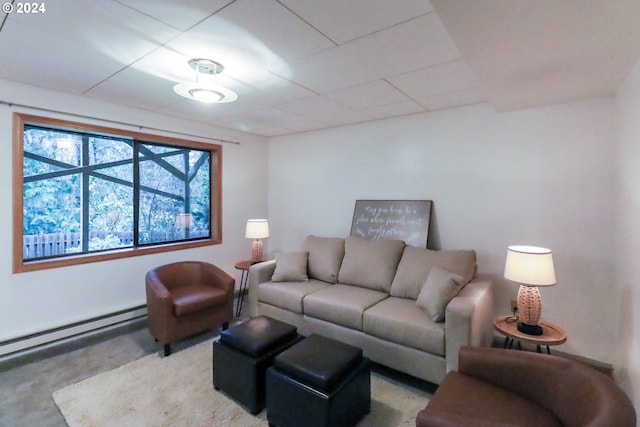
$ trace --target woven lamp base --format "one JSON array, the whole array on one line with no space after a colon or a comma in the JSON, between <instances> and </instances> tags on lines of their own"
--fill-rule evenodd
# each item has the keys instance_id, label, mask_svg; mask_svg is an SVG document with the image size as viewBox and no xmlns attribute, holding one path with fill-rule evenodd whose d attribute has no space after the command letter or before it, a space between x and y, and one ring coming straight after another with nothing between
<instances>
[{"instance_id":1,"label":"woven lamp base","mask_svg":"<svg viewBox=\"0 0 640 427\"><path fill-rule=\"evenodd\" d=\"M252 262L255 263L262 261L263 257L263 245L261 239L257 239L253 241L252 246Z\"/></svg>"},{"instance_id":2,"label":"woven lamp base","mask_svg":"<svg viewBox=\"0 0 640 427\"><path fill-rule=\"evenodd\" d=\"M538 325L542 309L541 296L537 286L532 286L520 285L517 304L519 316L518 330L529 335L543 335L542 327Z\"/></svg>"}]
</instances>

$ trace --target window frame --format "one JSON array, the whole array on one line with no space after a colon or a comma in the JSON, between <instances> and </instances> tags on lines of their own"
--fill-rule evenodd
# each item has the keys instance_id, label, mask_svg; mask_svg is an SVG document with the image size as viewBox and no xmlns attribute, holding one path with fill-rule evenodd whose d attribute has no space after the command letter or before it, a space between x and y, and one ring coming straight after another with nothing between
<instances>
[{"instance_id":1,"label":"window frame","mask_svg":"<svg viewBox=\"0 0 640 427\"><path fill-rule=\"evenodd\" d=\"M222 240L222 145L213 144L103 126L13 112L12 159L12 199L13 221L12 243L13 273L18 273L90 263L186 249L221 244ZM210 216L210 237L194 240L167 242L107 250L93 253L76 254L60 257L31 260L23 260L23 204L24 180L23 176L24 146L24 125L31 125L78 132L89 132L109 136L130 138L139 142L188 148L209 151L211 169L210 178L210 201L211 205Z\"/></svg>"}]
</instances>

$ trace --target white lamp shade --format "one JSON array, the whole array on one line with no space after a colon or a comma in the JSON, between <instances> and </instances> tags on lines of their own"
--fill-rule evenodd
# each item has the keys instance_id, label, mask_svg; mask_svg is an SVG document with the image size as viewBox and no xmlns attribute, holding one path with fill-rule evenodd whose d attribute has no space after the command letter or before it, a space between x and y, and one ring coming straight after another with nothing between
<instances>
[{"instance_id":1,"label":"white lamp shade","mask_svg":"<svg viewBox=\"0 0 640 427\"><path fill-rule=\"evenodd\" d=\"M264 219L248 219L246 226L245 238L251 238L256 239L265 238L269 237L269 229L268 220Z\"/></svg>"},{"instance_id":2,"label":"white lamp shade","mask_svg":"<svg viewBox=\"0 0 640 427\"><path fill-rule=\"evenodd\" d=\"M550 249L531 246L509 246L505 263L504 277L517 283L529 286L552 286L556 284L552 253Z\"/></svg>"},{"instance_id":3,"label":"white lamp shade","mask_svg":"<svg viewBox=\"0 0 640 427\"><path fill-rule=\"evenodd\" d=\"M178 228L191 228L193 222L193 218L191 214L189 213L181 213L176 215L175 220L175 227Z\"/></svg>"}]
</instances>

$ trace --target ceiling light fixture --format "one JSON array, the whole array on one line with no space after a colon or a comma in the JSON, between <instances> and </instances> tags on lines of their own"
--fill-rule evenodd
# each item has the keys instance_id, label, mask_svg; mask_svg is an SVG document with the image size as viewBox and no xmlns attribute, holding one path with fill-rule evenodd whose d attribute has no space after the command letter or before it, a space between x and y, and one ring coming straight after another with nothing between
<instances>
[{"instance_id":1,"label":"ceiling light fixture","mask_svg":"<svg viewBox=\"0 0 640 427\"><path fill-rule=\"evenodd\" d=\"M237 98L237 94L231 90L215 84L199 81L199 74L205 74L214 75L214 78L224 70L224 66L217 62L208 59L200 58L196 58L188 61L190 67L196 71L196 83L179 83L174 86L174 90L177 94L186 98L196 100L205 103L226 103L235 101Z\"/></svg>"}]
</instances>

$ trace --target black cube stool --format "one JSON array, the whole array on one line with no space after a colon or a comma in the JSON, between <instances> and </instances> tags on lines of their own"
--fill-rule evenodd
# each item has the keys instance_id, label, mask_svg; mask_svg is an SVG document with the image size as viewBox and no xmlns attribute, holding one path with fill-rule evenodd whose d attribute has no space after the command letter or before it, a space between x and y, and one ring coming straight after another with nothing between
<instances>
[{"instance_id":1,"label":"black cube stool","mask_svg":"<svg viewBox=\"0 0 640 427\"><path fill-rule=\"evenodd\" d=\"M267 370L267 416L269 424L278 427L332 427L353 426L365 415L370 412L371 401L370 370L370 360L362 356L362 349L319 335L314 334L276 356L272 367Z\"/></svg>"},{"instance_id":2,"label":"black cube stool","mask_svg":"<svg viewBox=\"0 0 640 427\"><path fill-rule=\"evenodd\" d=\"M252 319L223 331L219 339L213 343L213 385L216 390L220 390L236 401L250 412L256 414L265 407L265 371L272 363L275 356L303 338L298 334L295 326L265 316L261 316Z\"/></svg>"}]
</instances>

